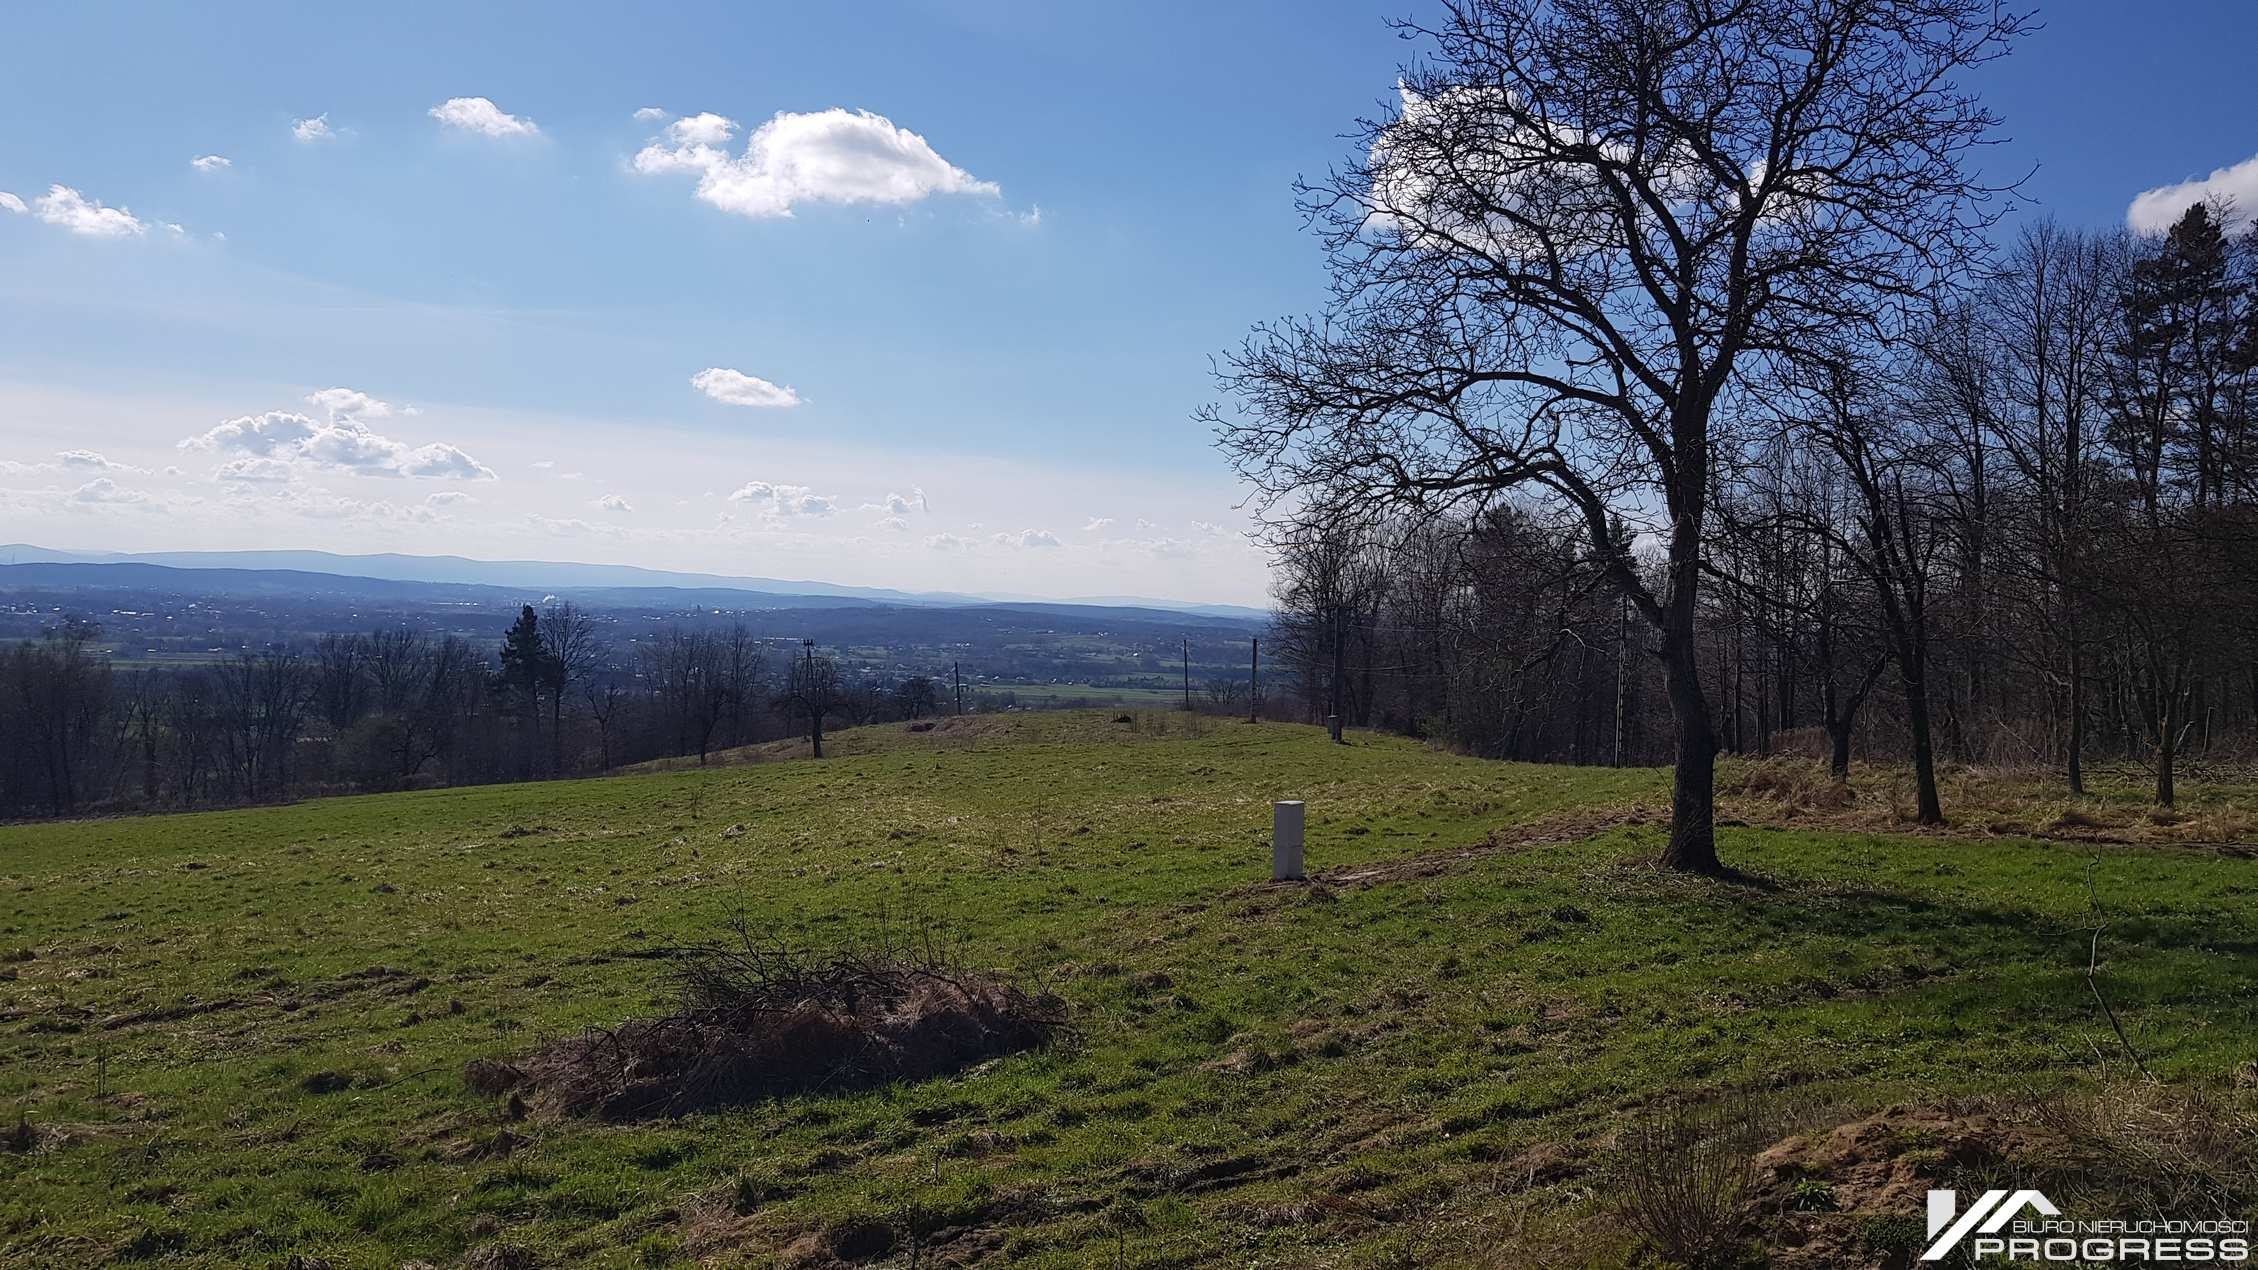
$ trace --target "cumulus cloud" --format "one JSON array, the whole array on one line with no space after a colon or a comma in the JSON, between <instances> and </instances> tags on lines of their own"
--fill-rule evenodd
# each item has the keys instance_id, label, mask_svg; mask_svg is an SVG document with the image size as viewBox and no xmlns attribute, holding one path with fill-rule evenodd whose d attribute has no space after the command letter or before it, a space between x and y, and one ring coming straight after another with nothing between
<instances>
[{"instance_id":1,"label":"cumulus cloud","mask_svg":"<svg viewBox=\"0 0 2258 1270\"><path fill-rule=\"evenodd\" d=\"M57 453L57 465L65 469L137 472L141 470L130 465L113 461L96 452L84 449L72 449Z\"/></svg>"},{"instance_id":2,"label":"cumulus cloud","mask_svg":"<svg viewBox=\"0 0 2258 1270\"><path fill-rule=\"evenodd\" d=\"M973 540L951 533L945 532L928 536L925 540L926 547L935 550L949 551L969 549L974 545Z\"/></svg>"},{"instance_id":3,"label":"cumulus cloud","mask_svg":"<svg viewBox=\"0 0 2258 1270\"><path fill-rule=\"evenodd\" d=\"M16 214L25 214L28 209L24 199L10 192L0 190L0 209Z\"/></svg>"},{"instance_id":4,"label":"cumulus cloud","mask_svg":"<svg viewBox=\"0 0 2258 1270\"><path fill-rule=\"evenodd\" d=\"M1100 532L1116 523L1113 517L1092 517L1083 527L1082 532L1087 533Z\"/></svg>"},{"instance_id":5,"label":"cumulus cloud","mask_svg":"<svg viewBox=\"0 0 2258 1270\"><path fill-rule=\"evenodd\" d=\"M502 111L490 99L483 97L456 97L430 109L429 115L444 126L492 138L529 138L541 135L538 127L532 120Z\"/></svg>"},{"instance_id":6,"label":"cumulus cloud","mask_svg":"<svg viewBox=\"0 0 2258 1270\"><path fill-rule=\"evenodd\" d=\"M999 195L999 188L945 161L924 138L873 112L834 108L810 113L780 112L748 135L742 154L731 154L727 145L739 125L711 112L679 118L636 154L632 164L639 173L689 173L697 175L696 197L724 211L752 217L787 217L802 203L907 205L937 194Z\"/></svg>"},{"instance_id":7,"label":"cumulus cloud","mask_svg":"<svg viewBox=\"0 0 2258 1270\"><path fill-rule=\"evenodd\" d=\"M199 435L179 442L181 448L240 452L265 457L290 452L312 436L319 425L306 415L287 411L270 411L262 414L228 420Z\"/></svg>"},{"instance_id":8,"label":"cumulus cloud","mask_svg":"<svg viewBox=\"0 0 2258 1270\"><path fill-rule=\"evenodd\" d=\"M618 494L607 494L594 501L596 506L602 510L617 514L631 514L635 510L627 498Z\"/></svg>"},{"instance_id":9,"label":"cumulus cloud","mask_svg":"<svg viewBox=\"0 0 2258 1270\"><path fill-rule=\"evenodd\" d=\"M272 484L286 483L294 479L295 471L289 463L270 457L242 457L223 463L214 473L214 480L227 483Z\"/></svg>"},{"instance_id":10,"label":"cumulus cloud","mask_svg":"<svg viewBox=\"0 0 2258 1270\"><path fill-rule=\"evenodd\" d=\"M51 186L47 194L32 201L29 208L38 219L82 236L102 238L119 238L143 235L147 226L123 207L111 207L85 197L75 189L57 184Z\"/></svg>"},{"instance_id":11,"label":"cumulus cloud","mask_svg":"<svg viewBox=\"0 0 2258 1270\"><path fill-rule=\"evenodd\" d=\"M69 496L72 501L80 503L117 504L138 504L148 501L148 494L119 486L112 478L99 477L79 487Z\"/></svg>"},{"instance_id":12,"label":"cumulus cloud","mask_svg":"<svg viewBox=\"0 0 2258 1270\"><path fill-rule=\"evenodd\" d=\"M765 515L775 517L821 517L831 515L837 508L837 500L831 496L819 494L804 486L757 481L751 481L729 494L729 501L748 504Z\"/></svg>"},{"instance_id":13,"label":"cumulus cloud","mask_svg":"<svg viewBox=\"0 0 2258 1270\"><path fill-rule=\"evenodd\" d=\"M391 404L361 391L342 387L333 387L319 390L307 395L306 401L323 409L332 417L381 418L390 416L393 412Z\"/></svg>"},{"instance_id":14,"label":"cumulus cloud","mask_svg":"<svg viewBox=\"0 0 2258 1270\"><path fill-rule=\"evenodd\" d=\"M990 539L998 545L1018 549L1045 549L1062 547L1062 541L1048 529L1022 529L1019 533L997 532Z\"/></svg>"},{"instance_id":15,"label":"cumulus cloud","mask_svg":"<svg viewBox=\"0 0 2258 1270\"><path fill-rule=\"evenodd\" d=\"M899 533L908 532L909 528L908 522L899 516L887 516L876 522L876 527L890 532Z\"/></svg>"},{"instance_id":16,"label":"cumulus cloud","mask_svg":"<svg viewBox=\"0 0 2258 1270\"><path fill-rule=\"evenodd\" d=\"M759 408L787 408L802 404L802 399L792 387L779 385L732 369L715 367L706 369L692 376L690 382L697 389L715 400L728 404Z\"/></svg>"},{"instance_id":17,"label":"cumulus cloud","mask_svg":"<svg viewBox=\"0 0 2258 1270\"><path fill-rule=\"evenodd\" d=\"M325 114L312 117L296 119L291 126L291 133L294 139L301 143L314 143L333 140L336 135Z\"/></svg>"},{"instance_id":18,"label":"cumulus cloud","mask_svg":"<svg viewBox=\"0 0 2258 1270\"><path fill-rule=\"evenodd\" d=\"M435 508L477 502L476 498L466 492L455 490L432 492L423 501L427 505Z\"/></svg>"},{"instance_id":19,"label":"cumulus cloud","mask_svg":"<svg viewBox=\"0 0 2258 1270\"><path fill-rule=\"evenodd\" d=\"M221 171L233 167L230 159L217 154L207 154L191 158L190 166L197 171L208 173Z\"/></svg>"},{"instance_id":20,"label":"cumulus cloud","mask_svg":"<svg viewBox=\"0 0 2258 1270\"><path fill-rule=\"evenodd\" d=\"M2215 170L2206 176L2148 190L2135 197L2128 208L2127 221L2132 230L2146 234L2163 233L2190 207L2205 200L2218 199L2232 201L2236 220L2246 220L2258 211L2258 154L2235 164Z\"/></svg>"},{"instance_id":21,"label":"cumulus cloud","mask_svg":"<svg viewBox=\"0 0 2258 1270\"><path fill-rule=\"evenodd\" d=\"M913 487L908 495L892 492L885 495L882 501L863 505L864 509L882 511L890 518L897 518L915 512L930 511L923 488Z\"/></svg>"},{"instance_id":22,"label":"cumulus cloud","mask_svg":"<svg viewBox=\"0 0 2258 1270\"><path fill-rule=\"evenodd\" d=\"M633 112L633 118L639 122L652 122L665 117L668 112L663 108L654 106L640 108Z\"/></svg>"},{"instance_id":23,"label":"cumulus cloud","mask_svg":"<svg viewBox=\"0 0 2258 1270\"><path fill-rule=\"evenodd\" d=\"M389 404L352 389L332 388L309 394L308 401L327 410L329 418L323 422L293 411L276 411L224 421L204 433L180 441L181 448L222 452L372 476L480 480L495 479L495 473L454 445L438 442L415 446L372 431L362 417L385 417L392 412ZM244 468L241 473L221 477L230 480L275 480L270 468Z\"/></svg>"}]
</instances>

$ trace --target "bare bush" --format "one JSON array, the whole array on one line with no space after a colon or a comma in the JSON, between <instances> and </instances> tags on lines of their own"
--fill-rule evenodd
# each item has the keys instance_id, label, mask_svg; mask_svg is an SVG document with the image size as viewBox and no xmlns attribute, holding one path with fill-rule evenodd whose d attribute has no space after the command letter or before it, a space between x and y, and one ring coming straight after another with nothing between
<instances>
[{"instance_id":1,"label":"bare bush","mask_svg":"<svg viewBox=\"0 0 2258 1270\"><path fill-rule=\"evenodd\" d=\"M560 1112L617 1120L679 1115L770 1097L927 1078L1047 1044L1067 1028L1064 1003L1051 994L1029 991L1008 977L967 967L948 955L931 937L821 954L760 937L740 917L731 943L678 949L670 960L682 999L677 1012L565 1038L511 1064L481 1064L465 1078L482 1091L498 1092L499 1077L514 1077Z\"/></svg>"},{"instance_id":2,"label":"bare bush","mask_svg":"<svg viewBox=\"0 0 2258 1270\"><path fill-rule=\"evenodd\" d=\"M1618 1161L1620 1209L1625 1222L1670 1260L1692 1267L1710 1266L1731 1255L1747 1229L1760 1176L1757 1154L1807 1122L1811 1112L1798 1103L1774 1093L1737 1094L1713 1102L1667 1104L1640 1115L1623 1134Z\"/></svg>"},{"instance_id":3,"label":"bare bush","mask_svg":"<svg viewBox=\"0 0 2258 1270\"><path fill-rule=\"evenodd\" d=\"M2178 1215L2244 1218L2258 1208L2258 1113L2247 1099L2194 1087L2170 1086L2114 1075L2089 1089L2079 1089L2036 1101L2029 1118L2064 1139L2083 1184L2109 1192L2120 1207Z\"/></svg>"}]
</instances>

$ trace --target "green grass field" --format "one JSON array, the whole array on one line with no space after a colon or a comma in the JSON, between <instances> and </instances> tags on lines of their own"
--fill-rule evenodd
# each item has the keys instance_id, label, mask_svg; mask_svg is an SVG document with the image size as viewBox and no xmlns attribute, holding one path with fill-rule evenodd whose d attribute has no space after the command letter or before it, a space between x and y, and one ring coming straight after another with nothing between
<instances>
[{"instance_id":1,"label":"green grass field","mask_svg":"<svg viewBox=\"0 0 2258 1270\"><path fill-rule=\"evenodd\" d=\"M1623 1264L1631 1239L1605 1220L1604 1161L1624 1118L1664 1098L1792 1082L1863 1108L2083 1079L2118 1048L2084 976L2099 901L2107 992L2151 1071L2172 1082L2225 1087L2258 1051L2258 881L2251 860L2205 851L1730 828L1720 846L1744 880L1698 880L1653 871L1665 774L1486 763L1380 737L1334 748L1317 729L1152 712L1124 725L1101 713L969 719L841 734L837 757L555 783L335 799L246 811L0 828L0 1110L37 1144L0 1155L0 1262L12 1265L397 1265L672 1264L1389 1265L1517 1263L1500 1249L1521 1229L1573 1229L1592 1265ZM973 962L1045 980L1073 1006L1079 1040L935 1081L628 1126L508 1116L462 1083L462 1064L666 1006L662 946L711 938L740 910L758 926L821 945L914 925L939 929ZM1265 886L1270 800L1308 799L1313 886Z\"/></svg>"}]
</instances>

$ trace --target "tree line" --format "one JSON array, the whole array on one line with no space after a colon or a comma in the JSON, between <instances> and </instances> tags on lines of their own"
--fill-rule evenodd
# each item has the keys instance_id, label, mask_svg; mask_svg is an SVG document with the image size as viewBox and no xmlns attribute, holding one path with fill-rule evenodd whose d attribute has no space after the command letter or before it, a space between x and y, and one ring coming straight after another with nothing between
<instances>
[{"instance_id":1,"label":"tree line","mask_svg":"<svg viewBox=\"0 0 2258 1270\"><path fill-rule=\"evenodd\" d=\"M883 678L852 672L808 643L783 655L744 628L669 626L620 648L576 605L526 606L493 649L409 627L327 635L302 647L270 647L204 666L117 670L103 653L97 625L70 619L0 652L0 816L70 815L101 811L230 805L320 793L470 784L600 772L650 758L695 755L702 764L717 749L800 734L820 748L824 727L937 715L943 698L930 676Z\"/></svg>"},{"instance_id":2,"label":"tree line","mask_svg":"<svg viewBox=\"0 0 2258 1270\"><path fill-rule=\"evenodd\" d=\"M1259 326L1219 369L1226 401L1204 412L1262 509L1278 560L1279 648L1311 713L1431 734L1512 758L1674 764L1669 866L1714 871L1714 755L1814 742L1841 776L1855 743L1887 747L1913 764L1922 821L1944 819L1934 771L1939 756L2052 765L2075 792L2093 755L2147 762L2167 806L2186 754L2247 744L2258 727L2258 301L2258 243L2226 204L2197 204L2161 236L2035 224L2004 235L2005 199L1968 162L1999 123L1960 79L2015 45L2030 17L1978 0L1836 4L1767 0L1720 7L1647 0L1453 0L1434 25L1407 24L1427 55L1403 69L1399 110L1361 124L1356 159L1302 190L1303 209L1325 240L1334 287L1322 314Z\"/></svg>"}]
</instances>

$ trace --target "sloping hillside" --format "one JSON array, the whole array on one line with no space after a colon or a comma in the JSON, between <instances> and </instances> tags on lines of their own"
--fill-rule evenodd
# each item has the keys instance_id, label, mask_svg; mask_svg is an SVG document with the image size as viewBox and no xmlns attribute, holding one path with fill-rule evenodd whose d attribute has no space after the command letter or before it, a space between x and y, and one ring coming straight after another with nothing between
<instances>
[{"instance_id":1,"label":"sloping hillside","mask_svg":"<svg viewBox=\"0 0 2258 1270\"><path fill-rule=\"evenodd\" d=\"M267 810L0 828L0 1110L22 1125L0 1159L0 1263L56 1265L168 1258L183 1264L828 1264L1243 1265L1620 1264L1636 1240L1610 1207L1610 1154L1624 1125L1659 1101L1761 1084L1797 1086L1838 1123L1897 1102L1931 1108L2091 1076L2123 1052L2087 981L2094 928L2105 924L2098 980L2149 1070L2178 1083L2225 1089L2258 1049L2251 862L2214 852L1730 828L1721 845L1748 878L1709 882L1653 872L1661 774L1483 763L1381 738L1335 748L1315 728L1088 713L842 733L835 756L583 781L329 800ZM712 939L739 913L756 929L824 948L910 928L1059 993L1079 1038L918 1085L775 1100L671 1121L609 1125L512 1109L465 1086L463 1065L668 1007L667 948ZM1311 885L1266 885L1270 800L1309 800ZM1877 1265L1901 1251L1903 1230L1865 1213L1848 1247Z\"/></svg>"}]
</instances>

